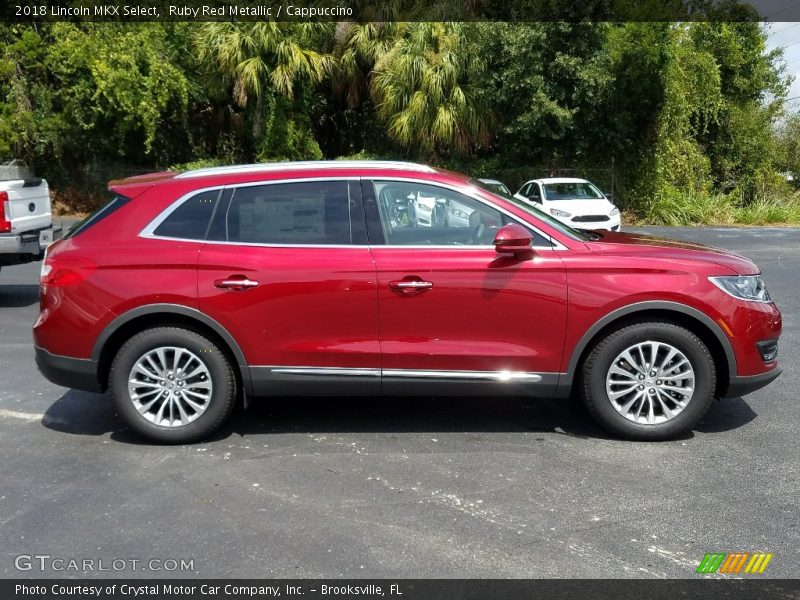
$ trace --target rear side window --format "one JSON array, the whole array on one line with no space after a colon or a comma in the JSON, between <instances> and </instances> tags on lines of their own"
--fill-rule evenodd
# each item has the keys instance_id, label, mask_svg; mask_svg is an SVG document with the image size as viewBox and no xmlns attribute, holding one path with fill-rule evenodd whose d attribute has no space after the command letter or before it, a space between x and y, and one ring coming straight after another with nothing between
<instances>
[{"instance_id":1,"label":"rear side window","mask_svg":"<svg viewBox=\"0 0 800 600\"><path fill-rule=\"evenodd\" d=\"M233 242L259 244L340 245L351 245L349 185L347 181L315 181L240 187L235 189L230 203L225 212L224 227L214 227L210 239Z\"/></svg>"},{"instance_id":2,"label":"rear side window","mask_svg":"<svg viewBox=\"0 0 800 600\"><path fill-rule=\"evenodd\" d=\"M64 237L69 238L75 237L86 230L95 225L108 216L132 200L122 195L116 195L102 207L89 215L72 227Z\"/></svg>"},{"instance_id":3,"label":"rear side window","mask_svg":"<svg viewBox=\"0 0 800 600\"><path fill-rule=\"evenodd\" d=\"M208 226L221 193L220 189L200 193L188 199L166 217L164 221L156 227L153 233L155 236L205 241Z\"/></svg>"}]
</instances>

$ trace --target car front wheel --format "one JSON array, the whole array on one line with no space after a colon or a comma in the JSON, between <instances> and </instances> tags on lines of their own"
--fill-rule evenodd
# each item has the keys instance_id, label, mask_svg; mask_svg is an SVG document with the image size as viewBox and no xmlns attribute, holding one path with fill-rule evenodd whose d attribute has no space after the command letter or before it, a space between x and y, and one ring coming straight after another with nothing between
<instances>
[{"instance_id":1,"label":"car front wheel","mask_svg":"<svg viewBox=\"0 0 800 600\"><path fill-rule=\"evenodd\" d=\"M678 325L668 322L643 322L629 325L609 334L594 347L584 364L582 375L582 396L588 411L603 428L621 437L638 440L661 440L670 439L690 431L706 412L711 404L716 384L716 372L713 360L707 347L694 333Z\"/></svg>"},{"instance_id":2,"label":"car front wheel","mask_svg":"<svg viewBox=\"0 0 800 600\"><path fill-rule=\"evenodd\" d=\"M207 436L224 422L232 410L236 395L236 380L230 364L223 352L212 342L197 332L175 327L160 327L147 330L133 336L122 346L113 361L109 377L109 389L118 412L130 427L147 437L160 442L183 443L197 440Z\"/></svg>"}]
</instances>

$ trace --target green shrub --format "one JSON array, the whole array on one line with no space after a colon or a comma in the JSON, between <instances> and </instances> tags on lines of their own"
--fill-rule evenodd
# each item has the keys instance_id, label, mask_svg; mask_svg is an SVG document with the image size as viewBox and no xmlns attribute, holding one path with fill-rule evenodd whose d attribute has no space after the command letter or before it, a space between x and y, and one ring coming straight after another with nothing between
<instances>
[{"instance_id":1,"label":"green shrub","mask_svg":"<svg viewBox=\"0 0 800 600\"><path fill-rule=\"evenodd\" d=\"M232 163L222 158L205 158L170 166L167 170L178 172L183 172L198 169L214 167L227 165Z\"/></svg>"},{"instance_id":2,"label":"green shrub","mask_svg":"<svg viewBox=\"0 0 800 600\"><path fill-rule=\"evenodd\" d=\"M779 197L777 196L761 197L749 204L737 210L734 221L739 224L759 225L770 224L800 224L800 192L796 192L792 195Z\"/></svg>"},{"instance_id":3,"label":"green shrub","mask_svg":"<svg viewBox=\"0 0 800 600\"><path fill-rule=\"evenodd\" d=\"M688 193L672 188L667 188L649 203L643 203L634 222L642 224L673 226L708 225L729 225L800 224L800 192L777 194L773 188L772 193L757 196L750 202L743 205L741 195L737 193L724 194L720 193Z\"/></svg>"}]
</instances>

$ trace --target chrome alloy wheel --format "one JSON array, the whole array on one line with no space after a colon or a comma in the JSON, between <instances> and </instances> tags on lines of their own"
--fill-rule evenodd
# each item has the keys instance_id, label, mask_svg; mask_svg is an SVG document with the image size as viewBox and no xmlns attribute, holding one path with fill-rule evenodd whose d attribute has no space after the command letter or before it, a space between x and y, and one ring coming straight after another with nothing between
<instances>
[{"instance_id":1,"label":"chrome alloy wheel","mask_svg":"<svg viewBox=\"0 0 800 600\"><path fill-rule=\"evenodd\" d=\"M176 347L159 347L145 353L133 364L128 379L128 392L133 405L140 415L155 425L172 428L184 426L194 421L204 413L210 404L213 388L210 372L206 364L194 353L184 348Z\"/></svg>"},{"instance_id":2,"label":"chrome alloy wheel","mask_svg":"<svg viewBox=\"0 0 800 600\"><path fill-rule=\"evenodd\" d=\"M654 341L645 341L629 347L619 354L612 363L606 375L606 390L609 400L616 411L628 420L638 424L653 425L671 420L687 407L693 397L695 386L695 372L690 362L684 353L670 344Z\"/></svg>"}]
</instances>

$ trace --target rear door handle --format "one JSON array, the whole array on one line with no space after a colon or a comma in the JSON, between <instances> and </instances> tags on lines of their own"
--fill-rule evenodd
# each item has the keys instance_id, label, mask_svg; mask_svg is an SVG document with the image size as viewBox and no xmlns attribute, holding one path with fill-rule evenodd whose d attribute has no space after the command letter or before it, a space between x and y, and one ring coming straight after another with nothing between
<instances>
[{"instance_id":1,"label":"rear door handle","mask_svg":"<svg viewBox=\"0 0 800 600\"><path fill-rule=\"evenodd\" d=\"M402 280L397 280L388 282L388 287L393 290L400 291L407 294L415 293L419 293L429 289L433 288L433 283L428 281L422 280L419 278L407 278Z\"/></svg>"},{"instance_id":2,"label":"rear door handle","mask_svg":"<svg viewBox=\"0 0 800 600\"><path fill-rule=\"evenodd\" d=\"M251 280L244 276L232 276L225 279L219 279L214 281L214 287L222 289L226 289L234 291L239 291L257 287L259 282Z\"/></svg>"}]
</instances>

